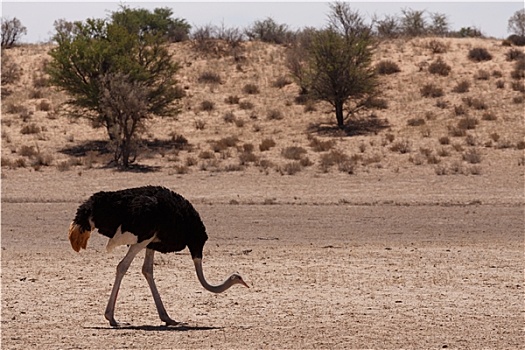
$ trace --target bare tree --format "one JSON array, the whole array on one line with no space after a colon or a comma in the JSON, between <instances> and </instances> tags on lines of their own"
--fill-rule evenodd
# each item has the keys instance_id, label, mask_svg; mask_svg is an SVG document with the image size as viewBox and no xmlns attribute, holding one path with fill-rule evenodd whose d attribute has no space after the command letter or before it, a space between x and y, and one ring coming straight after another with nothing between
<instances>
[{"instance_id":1,"label":"bare tree","mask_svg":"<svg viewBox=\"0 0 525 350\"><path fill-rule=\"evenodd\" d=\"M371 65L373 44L371 26L366 25L359 13L351 10L348 3L337 2L331 5L332 10L327 28L314 32L311 37L302 44L308 46L307 50L299 45L296 52L288 62L289 69L303 89L313 98L328 102L334 107L337 124L340 129L345 129L345 103L348 110L346 117L350 116L357 108L348 108L350 100L355 106L362 106L365 100L376 91L376 78L374 69Z\"/></svg>"},{"instance_id":2,"label":"bare tree","mask_svg":"<svg viewBox=\"0 0 525 350\"><path fill-rule=\"evenodd\" d=\"M425 35L427 31L427 25L426 20L424 16L425 12L424 10L419 11L408 8L409 9L402 9L401 25L403 34L409 37L413 37Z\"/></svg>"},{"instance_id":3,"label":"bare tree","mask_svg":"<svg viewBox=\"0 0 525 350\"><path fill-rule=\"evenodd\" d=\"M12 19L2 18L1 21L1 49L9 48L17 44L21 37L27 34L27 30L25 26L23 26L21 22L16 17Z\"/></svg>"},{"instance_id":4,"label":"bare tree","mask_svg":"<svg viewBox=\"0 0 525 350\"><path fill-rule=\"evenodd\" d=\"M121 163L126 168L135 161L138 144L138 134L144 130L144 122L147 117L148 109L146 101L147 101L148 89L144 84L130 79L129 76L119 73L115 74L109 73L102 77L100 82L101 86L100 107L105 114L114 121L112 133L114 137L112 141L114 150L114 159L117 164Z\"/></svg>"},{"instance_id":5,"label":"bare tree","mask_svg":"<svg viewBox=\"0 0 525 350\"><path fill-rule=\"evenodd\" d=\"M525 9L522 9L517 11L512 15L508 21L508 31L514 34L521 36L525 36Z\"/></svg>"}]
</instances>

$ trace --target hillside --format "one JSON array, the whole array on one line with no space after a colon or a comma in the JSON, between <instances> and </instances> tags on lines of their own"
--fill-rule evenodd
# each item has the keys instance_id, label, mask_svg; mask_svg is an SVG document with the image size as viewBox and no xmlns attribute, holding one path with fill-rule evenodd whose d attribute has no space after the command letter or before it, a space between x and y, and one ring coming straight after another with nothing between
<instances>
[{"instance_id":1,"label":"hillside","mask_svg":"<svg viewBox=\"0 0 525 350\"><path fill-rule=\"evenodd\" d=\"M181 67L177 80L187 93L181 104L181 113L171 118L153 118L149 120L144 138L144 147L137 160L137 164L170 174L190 174L198 172L224 172L241 171L295 175L344 172L357 176L368 173L395 174L402 172L429 175L476 175L523 174L524 99L523 84L510 77L515 64L505 58L511 48L502 46L501 41L489 39L444 39L420 38L380 43L374 61L393 60L399 67L401 72L380 76L380 98L388 104L386 108L363 111L353 120L348 133L337 130L331 107L324 103L302 105L296 103L298 88L288 76L285 64L285 47L257 42L245 43L242 55L206 57L194 51L189 42L174 44L170 48ZM23 70L20 79L13 84L3 87L2 110L2 169L5 176L14 171L71 171L78 172L105 167L112 155L106 152L107 138L104 128L93 129L86 120L70 118L62 104L68 97L46 86L42 70L50 46L21 46L8 51L8 55ZM486 48L494 58L477 63L468 58L469 50L476 47ZM429 66L439 58L452 68L446 77L429 73ZM442 89L440 97L422 97L421 89L427 84L435 84L429 88ZM214 73L220 77L220 82L201 82L204 73ZM432 52L432 45L437 39L446 52L437 54ZM458 84L465 80L469 83L468 92L456 92ZM246 84L254 85L259 92L248 93L243 90ZM189 142L186 146L179 142L184 139Z\"/></svg>"}]
</instances>

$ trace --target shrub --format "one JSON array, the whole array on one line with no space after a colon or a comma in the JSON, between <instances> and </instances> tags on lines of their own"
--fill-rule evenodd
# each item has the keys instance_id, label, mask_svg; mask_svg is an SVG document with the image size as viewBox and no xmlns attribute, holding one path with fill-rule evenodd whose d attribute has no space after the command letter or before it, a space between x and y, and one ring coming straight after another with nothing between
<instances>
[{"instance_id":1,"label":"shrub","mask_svg":"<svg viewBox=\"0 0 525 350\"><path fill-rule=\"evenodd\" d=\"M33 89L29 91L29 95L28 96L29 98L35 100L44 97L44 92L42 90L38 89Z\"/></svg>"},{"instance_id":2,"label":"shrub","mask_svg":"<svg viewBox=\"0 0 525 350\"><path fill-rule=\"evenodd\" d=\"M471 107L477 110L483 110L487 109L486 103L481 100L481 99L469 97L467 97L462 99L462 101L469 107Z\"/></svg>"},{"instance_id":3,"label":"shrub","mask_svg":"<svg viewBox=\"0 0 525 350\"><path fill-rule=\"evenodd\" d=\"M49 86L49 80L48 76L40 72L37 72L33 74L33 87L37 89L45 88Z\"/></svg>"},{"instance_id":4,"label":"shrub","mask_svg":"<svg viewBox=\"0 0 525 350\"><path fill-rule=\"evenodd\" d=\"M524 103L524 97L522 96L517 96L513 97L513 103L517 104L521 104Z\"/></svg>"},{"instance_id":5,"label":"shrub","mask_svg":"<svg viewBox=\"0 0 525 350\"><path fill-rule=\"evenodd\" d=\"M504 42L508 42L511 44L507 46L513 45L516 46L525 46L525 35L520 35L512 34L514 35L510 35Z\"/></svg>"},{"instance_id":6,"label":"shrub","mask_svg":"<svg viewBox=\"0 0 525 350\"><path fill-rule=\"evenodd\" d=\"M460 128L456 126L450 125L448 127L449 135L453 137L463 137L467 134L466 133L465 129Z\"/></svg>"},{"instance_id":7,"label":"shrub","mask_svg":"<svg viewBox=\"0 0 525 350\"><path fill-rule=\"evenodd\" d=\"M209 71L205 71L200 74L198 78L198 82L200 83L217 84L221 84L222 82L220 75L216 73Z\"/></svg>"},{"instance_id":8,"label":"shrub","mask_svg":"<svg viewBox=\"0 0 525 350\"><path fill-rule=\"evenodd\" d=\"M482 158L480 153L477 149L473 148L474 149L470 149L465 153L463 155L463 160L469 163L474 164L480 163Z\"/></svg>"},{"instance_id":9,"label":"shrub","mask_svg":"<svg viewBox=\"0 0 525 350\"><path fill-rule=\"evenodd\" d=\"M34 158L31 164L35 170L37 170L42 166L50 166L52 163L54 158L51 154L43 153L39 152Z\"/></svg>"},{"instance_id":10,"label":"shrub","mask_svg":"<svg viewBox=\"0 0 525 350\"><path fill-rule=\"evenodd\" d=\"M194 123L195 123L195 128L198 130L204 130L206 126L206 121L205 121L201 119L196 119Z\"/></svg>"},{"instance_id":11,"label":"shrub","mask_svg":"<svg viewBox=\"0 0 525 350\"><path fill-rule=\"evenodd\" d=\"M479 122L477 118L468 116L465 116L458 121L458 125L457 123L458 128L465 130L475 129Z\"/></svg>"},{"instance_id":12,"label":"shrub","mask_svg":"<svg viewBox=\"0 0 525 350\"><path fill-rule=\"evenodd\" d=\"M396 152L403 154L409 153L411 150L411 145L410 141L405 139L406 140L400 140L393 143L391 147L390 146L391 151Z\"/></svg>"},{"instance_id":13,"label":"shrub","mask_svg":"<svg viewBox=\"0 0 525 350\"><path fill-rule=\"evenodd\" d=\"M444 53L447 52L447 45L441 41L436 39L433 39L428 42L427 41L426 47L434 54Z\"/></svg>"},{"instance_id":14,"label":"shrub","mask_svg":"<svg viewBox=\"0 0 525 350\"><path fill-rule=\"evenodd\" d=\"M320 166L323 171L327 172L330 167L337 164L338 165L342 164L346 162L350 161L350 158L340 150L331 150L331 151L322 155L320 159Z\"/></svg>"},{"instance_id":15,"label":"shrub","mask_svg":"<svg viewBox=\"0 0 525 350\"><path fill-rule=\"evenodd\" d=\"M226 112L223 117L224 122L229 123L233 123L236 119L234 113L231 111L227 112Z\"/></svg>"},{"instance_id":16,"label":"shrub","mask_svg":"<svg viewBox=\"0 0 525 350\"><path fill-rule=\"evenodd\" d=\"M313 137L310 141L310 147L316 152L322 152L327 151L331 149L335 146L335 141L333 140L329 140L323 141L315 137Z\"/></svg>"},{"instance_id":17,"label":"shrub","mask_svg":"<svg viewBox=\"0 0 525 350\"><path fill-rule=\"evenodd\" d=\"M450 140L448 136L443 136L438 139L440 144L442 145L446 145L450 144Z\"/></svg>"},{"instance_id":18,"label":"shrub","mask_svg":"<svg viewBox=\"0 0 525 350\"><path fill-rule=\"evenodd\" d=\"M262 152L267 151L276 145L276 143L273 139L267 138L263 140L262 140L260 145L259 146L260 151Z\"/></svg>"},{"instance_id":19,"label":"shrub","mask_svg":"<svg viewBox=\"0 0 525 350\"><path fill-rule=\"evenodd\" d=\"M253 163L257 162L259 158L254 154L252 152L244 151L243 152L239 154L239 160L241 165L246 165L249 163Z\"/></svg>"},{"instance_id":20,"label":"shrub","mask_svg":"<svg viewBox=\"0 0 525 350\"><path fill-rule=\"evenodd\" d=\"M44 111L49 111L52 109L52 105L50 101L45 99L42 99L36 106L37 110Z\"/></svg>"},{"instance_id":21,"label":"shrub","mask_svg":"<svg viewBox=\"0 0 525 350\"><path fill-rule=\"evenodd\" d=\"M201 102L201 110L206 111L210 111L214 110L215 107L215 103L213 101L207 100L205 100Z\"/></svg>"},{"instance_id":22,"label":"shrub","mask_svg":"<svg viewBox=\"0 0 525 350\"><path fill-rule=\"evenodd\" d=\"M300 163L296 161L292 162L290 162L285 164L281 171L281 173L283 173L289 175L294 175L302 170L302 167Z\"/></svg>"},{"instance_id":23,"label":"shrub","mask_svg":"<svg viewBox=\"0 0 525 350\"><path fill-rule=\"evenodd\" d=\"M231 105L235 104L239 104L240 98L237 96L229 95L225 100L226 103Z\"/></svg>"},{"instance_id":24,"label":"shrub","mask_svg":"<svg viewBox=\"0 0 525 350\"><path fill-rule=\"evenodd\" d=\"M470 87L470 82L467 80L465 79L461 81L452 89L453 92L458 93L463 93L468 92Z\"/></svg>"},{"instance_id":25,"label":"shrub","mask_svg":"<svg viewBox=\"0 0 525 350\"><path fill-rule=\"evenodd\" d=\"M513 61L521 59L525 57L525 54L522 49L510 49L510 50L506 52L505 56L507 61Z\"/></svg>"},{"instance_id":26,"label":"shrub","mask_svg":"<svg viewBox=\"0 0 525 350\"><path fill-rule=\"evenodd\" d=\"M477 71L476 78L478 80L489 80L490 76L490 73L488 71L481 69Z\"/></svg>"},{"instance_id":27,"label":"shrub","mask_svg":"<svg viewBox=\"0 0 525 350\"><path fill-rule=\"evenodd\" d=\"M443 96L445 94L444 93L443 89L436 86L432 83L428 83L423 86L420 90L422 96L425 97L430 97L434 98Z\"/></svg>"},{"instance_id":28,"label":"shrub","mask_svg":"<svg viewBox=\"0 0 525 350\"><path fill-rule=\"evenodd\" d=\"M376 97L371 97L366 100L365 104L367 108L383 109L387 109L388 107L388 101L385 99L380 98Z\"/></svg>"},{"instance_id":29,"label":"shrub","mask_svg":"<svg viewBox=\"0 0 525 350\"><path fill-rule=\"evenodd\" d=\"M457 116L463 115L467 114L467 112L466 108L462 105L455 105L454 108L454 115Z\"/></svg>"},{"instance_id":30,"label":"shrub","mask_svg":"<svg viewBox=\"0 0 525 350\"><path fill-rule=\"evenodd\" d=\"M384 75L388 75L400 72L401 71L397 63L394 62L390 60L382 60L376 64L376 70L378 74Z\"/></svg>"},{"instance_id":31,"label":"shrub","mask_svg":"<svg viewBox=\"0 0 525 350\"><path fill-rule=\"evenodd\" d=\"M6 53L6 50L1 49L1 85L16 83L15 82L19 81L21 74L21 70L18 64L14 62L11 56Z\"/></svg>"},{"instance_id":32,"label":"shrub","mask_svg":"<svg viewBox=\"0 0 525 350\"><path fill-rule=\"evenodd\" d=\"M275 80L272 84L272 86L278 88L282 88L287 85L291 84L293 82L286 76L281 76Z\"/></svg>"},{"instance_id":33,"label":"shrub","mask_svg":"<svg viewBox=\"0 0 525 350\"><path fill-rule=\"evenodd\" d=\"M230 136L221 139L212 143L212 148L214 152L220 152L226 150L226 149L231 147L235 147L237 143L240 140L235 136Z\"/></svg>"},{"instance_id":34,"label":"shrub","mask_svg":"<svg viewBox=\"0 0 525 350\"><path fill-rule=\"evenodd\" d=\"M240 128L243 127L245 123L244 119L240 118L236 118L234 121L235 125Z\"/></svg>"},{"instance_id":35,"label":"shrub","mask_svg":"<svg viewBox=\"0 0 525 350\"><path fill-rule=\"evenodd\" d=\"M433 62L429 65L428 70L431 74L435 74L443 76L448 76L452 68L439 57L436 61Z\"/></svg>"},{"instance_id":36,"label":"shrub","mask_svg":"<svg viewBox=\"0 0 525 350\"><path fill-rule=\"evenodd\" d=\"M41 128L35 124L34 123L30 123L32 124L25 125L22 127L20 132L23 134L37 134L41 132Z\"/></svg>"},{"instance_id":37,"label":"shrub","mask_svg":"<svg viewBox=\"0 0 525 350\"><path fill-rule=\"evenodd\" d=\"M514 79L521 79L525 78L525 58L521 58L517 60L514 65L514 69L511 73L511 77Z\"/></svg>"},{"instance_id":38,"label":"shrub","mask_svg":"<svg viewBox=\"0 0 525 350\"><path fill-rule=\"evenodd\" d=\"M252 83L247 83L243 88L243 92L245 92L247 94L257 94L260 92L258 86Z\"/></svg>"},{"instance_id":39,"label":"shrub","mask_svg":"<svg viewBox=\"0 0 525 350\"><path fill-rule=\"evenodd\" d=\"M39 153L38 152L35 148L36 147L32 146L22 145L19 151L18 152L21 156L30 157L32 157Z\"/></svg>"},{"instance_id":40,"label":"shrub","mask_svg":"<svg viewBox=\"0 0 525 350\"><path fill-rule=\"evenodd\" d=\"M282 112L280 110L272 109L267 112L267 118L270 120L282 120L283 118Z\"/></svg>"},{"instance_id":41,"label":"shrub","mask_svg":"<svg viewBox=\"0 0 525 350\"><path fill-rule=\"evenodd\" d=\"M303 148L298 146L291 146L284 148L281 152L284 158L289 159L296 160L300 160L303 155L307 153L306 149Z\"/></svg>"},{"instance_id":42,"label":"shrub","mask_svg":"<svg viewBox=\"0 0 525 350\"><path fill-rule=\"evenodd\" d=\"M239 103L239 108L243 110L249 110L254 108L254 104L248 101L243 101Z\"/></svg>"},{"instance_id":43,"label":"shrub","mask_svg":"<svg viewBox=\"0 0 525 350\"><path fill-rule=\"evenodd\" d=\"M213 152L208 150L207 150L200 152L199 157L199 158L204 159L214 159L215 157Z\"/></svg>"},{"instance_id":44,"label":"shrub","mask_svg":"<svg viewBox=\"0 0 525 350\"><path fill-rule=\"evenodd\" d=\"M505 82L503 80L500 80L496 81L496 87L499 89L503 89L505 86Z\"/></svg>"},{"instance_id":45,"label":"shrub","mask_svg":"<svg viewBox=\"0 0 525 350\"><path fill-rule=\"evenodd\" d=\"M484 48L477 47L469 50L468 57L471 60L477 62L487 61L492 59L492 55L488 52L488 50Z\"/></svg>"},{"instance_id":46,"label":"shrub","mask_svg":"<svg viewBox=\"0 0 525 350\"><path fill-rule=\"evenodd\" d=\"M426 124L426 123L425 119L420 117L415 117L417 118L412 118L407 121L407 125L410 126L420 126Z\"/></svg>"},{"instance_id":47,"label":"shrub","mask_svg":"<svg viewBox=\"0 0 525 350\"><path fill-rule=\"evenodd\" d=\"M497 120L497 116L494 113L490 112L484 112L482 116L482 120L489 121L493 121Z\"/></svg>"}]
</instances>

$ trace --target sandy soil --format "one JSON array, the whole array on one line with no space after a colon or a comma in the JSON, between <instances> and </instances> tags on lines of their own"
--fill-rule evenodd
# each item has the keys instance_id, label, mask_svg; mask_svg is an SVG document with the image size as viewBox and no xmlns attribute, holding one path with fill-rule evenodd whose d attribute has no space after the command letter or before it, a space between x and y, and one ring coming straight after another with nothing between
<instances>
[{"instance_id":1,"label":"sandy soil","mask_svg":"<svg viewBox=\"0 0 525 350\"><path fill-rule=\"evenodd\" d=\"M420 178L362 176L355 178L341 175L284 177L279 175L229 174L172 177L164 173L136 174L91 170L81 176L58 172L4 172L2 187L2 349L115 348L154 349L175 348L303 348L410 348L515 349L523 346L523 275L524 223L522 181L497 182L483 176L474 177ZM179 254L156 255L155 269L157 284L170 316L188 324L184 327L166 327L159 321L147 284L140 272L142 253L136 258L123 282L116 309L116 319L130 325L113 330L102 316L113 282L116 265L125 253L124 247L111 254L105 252L106 239L99 235L93 236L86 251L74 253L67 239L67 228L79 203L95 190L125 187L148 183L162 183L187 196L200 212L211 236L204 250L204 267L208 279L217 282L237 270L252 288L235 287L223 294L213 295L200 288L187 250Z\"/></svg>"}]
</instances>

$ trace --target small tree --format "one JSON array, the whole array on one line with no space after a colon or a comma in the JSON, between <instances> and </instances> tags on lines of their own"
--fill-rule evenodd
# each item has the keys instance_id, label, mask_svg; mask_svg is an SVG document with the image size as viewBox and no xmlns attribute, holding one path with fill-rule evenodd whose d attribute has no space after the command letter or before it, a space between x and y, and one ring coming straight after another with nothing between
<instances>
[{"instance_id":1,"label":"small tree","mask_svg":"<svg viewBox=\"0 0 525 350\"><path fill-rule=\"evenodd\" d=\"M101 78L101 87L100 106L106 115L112 116L114 123L112 132L113 138L112 145L114 148L114 159L117 163L121 160L123 166L127 167L136 159L138 142L137 133L145 128L144 122L148 114L147 98L148 92L148 88L142 83L120 73L108 73Z\"/></svg>"},{"instance_id":2,"label":"small tree","mask_svg":"<svg viewBox=\"0 0 525 350\"><path fill-rule=\"evenodd\" d=\"M446 14L439 13L435 12L437 13L430 13L431 24L430 25L429 30L432 35L441 36L443 36L450 32L450 24L448 18Z\"/></svg>"},{"instance_id":3,"label":"small tree","mask_svg":"<svg viewBox=\"0 0 525 350\"><path fill-rule=\"evenodd\" d=\"M375 15L373 20L376 34L379 38L397 38L400 34L401 30L398 16L390 15L385 15L382 19L378 19Z\"/></svg>"},{"instance_id":4,"label":"small tree","mask_svg":"<svg viewBox=\"0 0 525 350\"><path fill-rule=\"evenodd\" d=\"M427 24L426 20L424 16L425 12L424 10L419 11L408 8L409 9L402 9L401 26L403 32L406 36L413 37L425 35L427 32Z\"/></svg>"},{"instance_id":5,"label":"small tree","mask_svg":"<svg viewBox=\"0 0 525 350\"><path fill-rule=\"evenodd\" d=\"M17 44L20 39L23 35L27 34L27 30L25 26L24 27L16 17L12 19L2 18L1 21L1 49L9 48Z\"/></svg>"},{"instance_id":6,"label":"small tree","mask_svg":"<svg viewBox=\"0 0 525 350\"><path fill-rule=\"evenodd\" d=\"M260 21L260 20L254 22L252 26L245 30L246 36L251 40L257 40L270 43L283 44L289 42L293 39L293 32L289 30L288 26L285 24L279 24L273 19L269 17L264 20Z\"/></svg>"},{"instance_id":7,"label":"small tree","mask_svg":"<svg viewBox=\"0 0 525 350\"><path fill-rule=\"evenodd\" d=\"M363 105L367 97L374 93L376 85L375 70L371 65L372 59L372 35L371 28L365 24L363 19L358 12L352 11L348 3L338 3L331 5L332 12L329 17L329 24L327 28L316 32L309 43L310 47L302 61L293 65L289 64L292 73L307 92L314 98L326 101L334 107L338 127L343 129L345 125L344 105L351 99L357 107ZM355 108L349 110L347 116L354 112Z\"/></svg>"},{"instance_id":8,"label":"small tree","mask_svg":"<svg viewBox=\"0 0 525 350\"><path fill-rule=\"evenodd\" d=\"M508 21L508 32L521 36L525 36L525 9L522 9L517 11L513 14Z\"/></svg>"},{"instance_id":9,"label":"small tree","mask_svg":"<svg viewBox=\"0 0 525 350\"><path fill-rule=\"evenodd\" d=\"M134 139L140 130L141 120L149 115L168 116L174 114L177 109L173 102L183 96L177 85L174 76L179 66L173 62L166 46L168 38L168 28L165 23L167 12L150 12L146 10L132 10L122 6L120 11L113 13L110 20L94 19L73 23L62 20L55 22L56 33L54 39L58 45L50 51L51 60L47 67L50 78L50 83L68 92L72 96L68 103L73 107L74 115L91 120L94 127L105 126L111 141L115 143L115 160L126 168L130 164ZM142 107L136 111L123 107L127 106ZM129 87L137 89L134 93L129 93Z\"/></svg>"}]
</instances>

